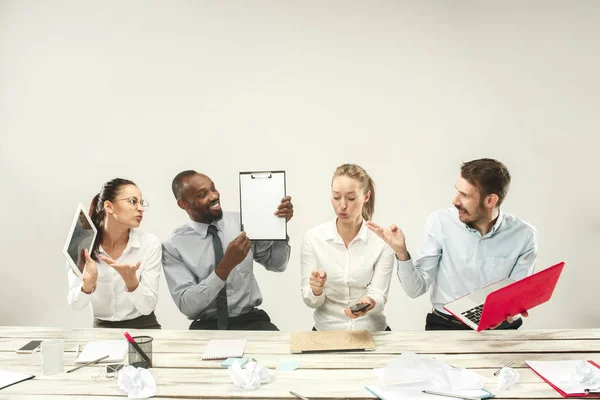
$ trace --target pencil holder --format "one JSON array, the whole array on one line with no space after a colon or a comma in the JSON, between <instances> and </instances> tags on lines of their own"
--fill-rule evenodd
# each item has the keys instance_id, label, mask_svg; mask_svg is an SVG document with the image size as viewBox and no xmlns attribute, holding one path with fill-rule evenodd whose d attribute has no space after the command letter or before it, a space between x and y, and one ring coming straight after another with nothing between
<instances>
[{"instance_id":1,"label":"pencil holder","mask_svg":"<svg viewBox=\"0 0 600 400\"><path fill-rule=\"evenodd\" d=\"M128 356L129 364L135 367L146 368L152 367L152 344L153 338L149 336L137 336L133 338L134 340L145 354L147 355L150 360L150 364L145 360L142 355L138 353L138 352L131 343L129 343Z\"/></svg>"}]
</instances>

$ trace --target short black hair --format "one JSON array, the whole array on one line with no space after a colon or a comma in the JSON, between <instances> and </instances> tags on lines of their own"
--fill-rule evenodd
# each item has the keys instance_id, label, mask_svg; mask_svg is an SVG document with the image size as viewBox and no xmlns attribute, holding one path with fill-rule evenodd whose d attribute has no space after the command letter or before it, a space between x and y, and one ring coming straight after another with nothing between
<instances>
[{"instance_id":1,"label":"short black hair","mask_svg":"<svg viewBox=\"0 0 600 400\"><path fill-rule=\"evenodd\" d=\"M479 188L482 197L495 193L498 197L498 201L497 206L501 205L509 190L511 179L510 173L504 164L497 160L493 159L484 158L463 163L461 167L461 176L471 184Z\"/></svg>"},{"instance_id":2,"label":"short black hair","mask_svg":"<svg viewBox=\"0 0 600 400\"><path fill-rule=\"evenodd\" d=\"M181 199L183 191L183 180L188 177L198 174L195 170L186 170L177 174L174 178L172 182L172 190L173 194L177 200Z\"/></svg>"}]
</instances>

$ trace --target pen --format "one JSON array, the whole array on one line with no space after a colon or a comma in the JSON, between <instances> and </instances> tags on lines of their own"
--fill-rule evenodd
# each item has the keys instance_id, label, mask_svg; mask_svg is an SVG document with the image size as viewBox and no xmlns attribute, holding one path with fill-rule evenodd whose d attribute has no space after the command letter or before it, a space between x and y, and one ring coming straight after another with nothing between
<instances>
[{"instance_id":1,"label":"pen","mask_svg":"<svg viewBox=\"0 0 600 400\"><path fill-rule=\"evenodd\" d=\"M76 358L78 358L80 349L80 345L78 344L77 343L76 350Z\"/></svg>"},{"instance_id":2,"label":"pen","mask_svg":"<svg viewBox=\"0 0 600 400\"><path fill-rule=\"evenodd\" d=\"M476 397L472 397L454 394L440 392L427 390L422 390L423 393L428 394L441 396L455 398L467 400L481 400L480 398Z\"/></svg>"},{"instance_id":3,"label":"pen","mask_svg":"<svg viewBox=\"0 0 600 400\"><path fill-rule=\"evenodd\" d=\"M309 400L308 398L296 393L292 391L289 392L289 393L298 398L302 400Z\"/></svg>"},{"instance_id":4,"label":"pen","mask_svg":"<svg viewBox=\"0 0 600 400\"><path fill-rule=\"evenodd\" d=\"M97 359L84 364L78 366L72 369L67 371L67 373L68 373L72 372L89 365L95 364L109 357L111 355L106 355Z\"/></svg>"},{"instance_id":5,"label":"pen","mask_svg":"<svg viewBox=\"0 0 600 400\"><path fill-rule=\"evenodd\" d=\"M147 354L143 351L131 336L128 332L123 333L129 342L134 348L143 358L147 363L149 368L153 365L150 359Z\"/></svg>"},{"instance_id":6,"label":"pen","mask_svg":"<svg viewBox=\"0 0 600 400\"><path fill-rule=\"evenodd\" d=\"M496 376L501 372L502 368L508 367L512 365L515 362L513 361L512 361L508 363L499 369L495 372L494 373L493 375Z\"/></svg>"}]
</instances>

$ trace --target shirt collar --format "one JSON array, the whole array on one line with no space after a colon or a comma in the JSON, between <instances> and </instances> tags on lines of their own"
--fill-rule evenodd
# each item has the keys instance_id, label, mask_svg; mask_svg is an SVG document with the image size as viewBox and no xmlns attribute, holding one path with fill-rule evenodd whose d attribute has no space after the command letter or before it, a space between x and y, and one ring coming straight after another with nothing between
<instances>
[{"instance_id":1,"label":"shirt collar","mask_svg":"<svg viewBox=\"0 0 600 400\"><path fill-rule=\"evenodd\" d=\"M188 223L189 226L200 235L202 239L205 239L208 233L208 229L209 225L214 225L217 229L218 231L222 231L223 224L223 220L221 219L219 220L214 222L210 224L203 223L190 220Z\"/></svg>"},{"instance_id":2,"label":"shirt collar","mask_svg":"<svg viewBox=\"0 0 600 400\"><path fill-rule=\"evenodd\" d=\"M499 229L504 219L504 215L500 209L499 212L496 223L494 225L492 228L491 232L494 233Z\"/></svg>"},{"instance_id":3,"label":"shirt collar","mask_svg":"<svg viewBox=\"0 0 600 400\"><path fill-rule=\"evenodd\" d=\"M326 235L325 240L340 244L344 244L344 242L337 230L337 226L336 225L337 219L330 222L330 228L326 231ZM361 240L367 242L368 233L368 229L365 223L364 218L362 221L361 227L359 231L353 241L357 240Z\"/></svg>"},{"instance_id":4,"label":"shirt collar","mask_svg":"<svg viewBox=\"0 0 600 400\"><path fill-rule=\"evenodd\" d=\"M141 247L141 244L140 237L136 229L130 229L128 245L128 247L139 248Z\"/></svg>"},{"instance_id":5,"label":"shirt collar","mask_svg":"<svg viewBox=\"0 0 600 400\"><path fill-rule=\"evenodd\" d=\"M126 254L130 248L140 248L141 246L140 236L136 229L130 229L129 232L129 236L127 244L122 254ZM103 249L101 245L99 247L99 251L108 257L108 253Z\"/></svg>"},{"instance_id":6,"label":"shirt collar","mask_svg":"<svg viewBox=\"0 0 600 400\"><path fill-rule=\"evenodd\" d=\"M500 227L504 219L504 215L500 209L499 213L495 223L491 230L486 236L490 236L496 233ZM473 228L466 224L463 225L469 230L473 232L478 232L477 230ZM458 219L458 211L456 214Z\"/></svg>"}]
</instances>

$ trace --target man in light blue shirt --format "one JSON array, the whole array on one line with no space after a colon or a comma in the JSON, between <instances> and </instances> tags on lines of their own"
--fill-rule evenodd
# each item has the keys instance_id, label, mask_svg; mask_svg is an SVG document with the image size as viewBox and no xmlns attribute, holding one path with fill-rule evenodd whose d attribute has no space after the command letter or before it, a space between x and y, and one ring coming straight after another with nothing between
<instances>
[{"instance_id":1,"label":"man in light blue shirt","mask_svg":"<svg viewBox=\"0 0 600 400\"><path fill-rule=\"evenodd\" d=\"M258 262L270 271L281 272L286 269L290 254L289 241L250 241L245 232L241 232L239 213L223 213L220 204L220 196L213 181L207 176L191 170L182 172L173 179L172 189L179 207L186 211L190 218L189 222L173 231L163 246L163 266L167 283L176 306L192 321L189 329L277 330L266 312L257 308L262 302L262 296L253 271L253 261ZM274 213L288 222L294 214L290 196L284 197Z\"/></svg>"},{"instance_id":2,"label":"man in light blue shirt","mask_svg":"<svg viewBox=\"0 0 600 400\"><path fill-rule=\"evenodd\" d=\"M464 163L456 183L456 193L453 199L454 208L434 212L426 221L424 239L419 250L420 256L413 262L407 250L404 234L395 224L384 230L373 223L366 223L395 250L398 261L398 279L409 297L415 298L425 293L432 287L430 296L434 308L426 317L426 330L471 329L445 311L443 305L495 282L507 278L521 279L532 274L537 254L537 232L532 226L516 217L502 212L500 207L509 189L510 175L506 167L499 161L490 159L479 159ZM509 317L496 329L516 329L522 325L522 320Z\"/></svg>"}]
</instances>

